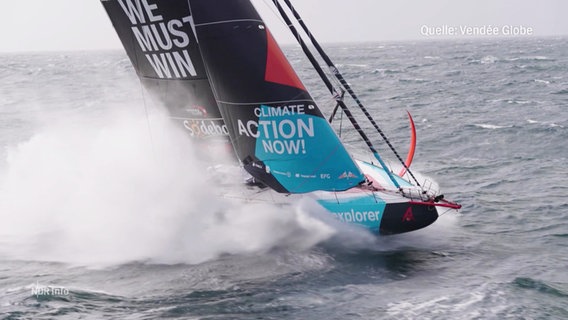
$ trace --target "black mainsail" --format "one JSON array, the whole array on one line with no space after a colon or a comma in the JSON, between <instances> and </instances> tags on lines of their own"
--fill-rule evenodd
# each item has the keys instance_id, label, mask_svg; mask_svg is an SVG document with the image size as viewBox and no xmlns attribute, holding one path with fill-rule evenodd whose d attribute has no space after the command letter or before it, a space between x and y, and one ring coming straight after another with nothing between
<instances>
[{"instance_id":1,"label":"black mainsail","mask_svg":"<svg viewBox=\"0 0 568 320\"><path fill-rule=\"evenodd\" d=\"M228 131L222 119L209 83L193 27L193 21L187 1L153 0L101 0L104 7L144 87L168 109L170 116L182 124L192 137L208 139L215 138L226 142L228 138Z\"/></svg>"},{"instance_id":2,"label":"black mainsail","mask_svg":"<svg viewBox=\"0 0 568 320\"><path fill-rule=\"evenodd\" d=\"M199 46L207 73L223 118L226 124L238 157L250 174L278 192L301 193L319 190L333 191L346 190L364 181L364 177L292 68L261 18L249 0L189 0Z\"/></svg>"}]
</instances>

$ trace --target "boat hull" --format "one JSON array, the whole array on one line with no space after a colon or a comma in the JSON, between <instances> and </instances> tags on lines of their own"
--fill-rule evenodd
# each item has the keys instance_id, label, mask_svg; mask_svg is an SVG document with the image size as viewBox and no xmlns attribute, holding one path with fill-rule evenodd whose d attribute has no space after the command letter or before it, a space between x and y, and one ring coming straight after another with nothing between
<instances>
[{"instance_id":1,"label":"boat hull","mask_svg":"<svg viewBox=\"0 0 568 320\"><path fill-rule=\"evenodd\" d=\"M294 206L300 204L305 204L304 209L324 219L330 219L362 228L376 235L390 235L414 231L428 226L437 220L438 214L435 204L431 202L416 201L418 198L409 198L408 194L420 195L423 190L398 176L395 176L406 192L406 196L393 185L383 169L371 163L357 161L368 179L367 183L342 191L317 191L300 194L288 194L278 193L268 188L262 188L261 184L244 188L240 187L237 195L231 192L224 192L222 196L237 198L250 202L262 202L273 203L280 206Z\"/></svg>"},{"instance_id":2,"label":"boat hull","mask_svg":"<svg viewBox=\"0 0 568 320\"><path fill-rule=\"evenodd\" d=\"M388 192L373 191L369 192L365 190L349 190L351 191L333 193L325 192L308 195L324 209L325 213L342 222L357 225L377 235L389 235L409 232L423 228L435 222L439 216L435 206L425 203L415 203L402 196Z\"/></svg>"},{"instance_id":3,"label":"boat hull","mask_svg":"<svg viewBox=\"0 0 568 320\"><path fill-rule=\"evenodd\" d=\"M402 203L392 204L387 206L383 215L379 228L379 235L389 235L403 233L417 230L428 226L436 221L438 217L438 213L435 206L418 204Z\"/></svg>"},{"instance_id":4,"label":"boat hull","mask_svg":"<svg viewBox=\"0 0 568 320\"><path fill-rule=\"evenodd\" d=\"M419 200L424 191L398 175L392 174L404 190L404 194L394 185L384 169L370 162L357 160L357 163L367 178L367 183L345 191L337 192L315 192L311 193L312 198L334 217L341 221L361 226L378 235L388 235L408 232L424 228L437 220L438 214L435 204L430 202L416 201L408 195L414 194Z\"/></svg>"}]
</instances>

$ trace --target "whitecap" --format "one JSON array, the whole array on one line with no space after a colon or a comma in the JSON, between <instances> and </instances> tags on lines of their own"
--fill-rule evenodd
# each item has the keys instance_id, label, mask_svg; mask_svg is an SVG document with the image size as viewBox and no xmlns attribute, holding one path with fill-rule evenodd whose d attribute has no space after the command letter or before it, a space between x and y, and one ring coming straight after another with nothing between
<instances>
[{"instance_id":1,"label":"whitecap","mask_svg":"<svg viewBox=\"0 0 568 320\"><path fill-rule=\"evenodd\" d=\"M429 81L429 80L421 78L402 78L404 79L399 79L399 82L407 82L424 83Z\"/></svg>"},{"instance_id":2,"label":"whitecap","mask_svg":"<svg viewBox=\"0 0 568 320\"><path fill-rule=\"evenodd\" d=\"M507 100L507 103L512 104L529 104L533 102L534 101L522 100Z\"/></svg>"},{"instance_id":3,"label":"whitecap","mask_svg":"<svg viewBox=\"0 0 568 320\"><path fill-rule=\"evenodd\" d=\"M488 124L474 124L474 126L485 129L491 129L491 130L507 128L511 128L514 126L510 125L504 126Z\"/></svg>"},{"instance_id":4,"label":"whitecap","mask_svg":"<svg viewBox=\"0 0 568 320\"><path fill-rule=\"evenodd\" d=\"M524 62L531 61L554 61L554 59L549 58L545 56L528 56L524 57L519 57L509 58L505 60L511 62L522 61L526 61Z\"/></svg>"},{"instance_id":5,"label":"whitecap","mask_svg":"<svg viewBox=\"0 0 568 320\"><path fill-rule=\"evenodd\" d=\"M543 122L530 119L527 119L527 122L530 124L538 124L543 125L554 128L564 128L564 126L559 124L553 123Z\"/></svg>"},{"instance_id":6,"label":"whitecap","mask_svg":"<svg viewBox=\"0 0 568 320\"><path fill-rule=\"evenodd\" d=\"M366 68L369 66L365 64L347 64L344 66L350 67L365 68Z\"/></svg>"},{"instance_id":7,"label":"whitecap","mask_svg":"<svg viewBox=\"0 0 568 320\"><path fill-rule=\"evenodd\" d=\"M488 55L490 56L484 56L480 61L481 64L492 64L498 61L498 58L494 56Z\"/></svg>"}]
</instances>

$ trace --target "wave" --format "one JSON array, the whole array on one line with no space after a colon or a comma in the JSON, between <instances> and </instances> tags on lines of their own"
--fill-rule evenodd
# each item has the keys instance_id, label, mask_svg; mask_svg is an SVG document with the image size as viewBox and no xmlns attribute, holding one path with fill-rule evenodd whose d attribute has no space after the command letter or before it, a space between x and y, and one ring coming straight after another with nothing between
<instances>
[{"instance_id":1,"label":"wave","mask_svg":"<svg viewBox=\"0 0 568 320\"><path fill-rule=\"evenodd\" d=\"M366 64L337 64L336 66L339 68L346 67L350 67L362 68L366 68L370 67Z\"/></svg>"},{"instance_id":2,"label":"wave","mask_svg":"<svg viewBox=\"0 0 568 320\"><path fill-rule=\"evenodd\" d=\"M522 62L541 61L555 61L557 60L544 56L528 56L524 57L517 57L505 59L504 61L511 62L518 62L518 61Z\"/></svg>"},{"instance_id":3,"label":"wave","mask_svg":"<svg viewBox=\"0 0 568 320\"><path fill-rule=\"evenodd\" d=\"M535 79L534 82L539 83L546 84L550 84L550 81L538 79Z\"/></svg>"},{"instance_id":4,"label":"wave","mask_svg":"<svg viewBox=\"0 0 568 320\"><path fill-rule=\"evenodd\" d=\"M540 293L548 294L557 297L568 297L568 293L558 288L555 288L553 285L540 280L533 279L528 277L518 277L514 279L513 284L518 287L525 289L534 290Z\"/></svg>"},{"instance_id":5,"label":"wave","mask_svg":"<svg viewBox=\"0 0 568 320\"><path fill-rule=\"evenodd\" d=\"M419 69L419 68L435 66L437 64L433 63L425 63L423 64L413 64L406 67L406 69Z\"/></svg>"},{"instance_id":6,"label":"wave","mask_svg":"<svg viewBox=\"0 0 568 320\"><path fill-rule=\"evenodd\" d=\"M563 95L568 94L568 88L566 89L562 89L558 91L552 92L552 94Z\"/></svg>"},{"instance_id":7,"label":"wave","mask_svg":"<svg viewBox=\"0 0 568 320\"><path fill-rule=\"evenodd\" d=\"M395 74L401 73L405 72L399 69L376 69L372 71L374 72L372 73L389 74Z\"/></svg>"},{"instance_id":8,"label":"wave","mask_svg":"<svg viewBox=\"0 0 568 320\"><path fill-rule=\"evenodd\" d=\"M505 104L524 105L532 104L535 105L539 105L545 103L544 101L534 100L511 99L510 99L505 98L501 99L490 99L486 101L493 103L491 104L500 104L507 103ZM504 86L512 86L515 84L513 83L505 83Z\"/></svg>"},{"instance_id":9,"label":"wave","mask_svg":"<svg viewBox=\"0 0 568 320\"><path fill-rule=\"evenodd\" d=\"M517 100L513 99L511 100L507 100L507 103L510 104L518 104L522 105L525 104L529 104L534 103L533 101L525 100Z\"/></svg>"},{"instance_id":10,"label":"wave","mask_svg":"<svg viewBox=\"0 0 568 320\"><path fill-rule=\"evenodd\" d=\"M449 77L454 76L458 76L462 74L464 72L460 70L451 70L453 71L448 71L444 73L444 75Z\"/></svg>"},{"instance_id":11,"label":"wave","mask_svg":"<svg viewBox=\"0 0 568 320\"><path fill-rule=\"evenodd\" d=\"M457 290L454 292L446 290L442 290L435 295L423 297L418 295L396 300L387 304L385 310L388 319L441 319L446 318L469 319L477 319L501 318L511 313L511 305L507 303L505 294L502 289L495 284L491 283L485 283L466 290ZM489 306L486 301L493 301Z\"/></svg>"},{"instance_id":12,"label":"wave","mask_svg":"<svg viewBox=\"0 0 568 320\"><path fill-rule=\"evenodd\" d=\"M485 56L480 60L478 61L482 64L491 64L495 63L500 60L497 57L489 55L490 56Z\"/></svg>"},{"instance_id":13,"label":"wave","mask_svg":"<svg viewBox=\"0 0 568 320\"><path fill-rule=\"evenodd\" d=\"M553 128L564 128L564 126L559 124L549 122L545 122L533 120L531 119L527 119L527 123L532 124L538 124Z\"/></svg>"},{"instance_id":14,"label":"wave","mask_svg":"<svg viewBox=\"0 0 568 320\"><path fill-rule=\"evenodd\" d=\"M474 65L483 64L493 64L499 61L499 58L496 57L492 55L486 55L481 58L467 57L465 58L468 64Z\"/></svg>"},{"instance_id":15,"label":"wave","mask_svg":"<svg viewBox=\"0 0 568 320\"><path fill-rule=\"evenodd\" d=\"M502 125L484 124L474 124L473 126L484 129L496 130L497 129L511 128L515 126L512 125L508 125L504 126Z\"/></svg>"},{"instance_id":16,"label":"wave","mask_svg":"<svg viewBox=\"0 0 568 320\"><path fill-rule=\"evenodd\" d=\"M174 127L165 116L150 117L152 140L149 136L147 119L135 119L130 115L113 116L94 125L94 119L65 119L65 123L54 123L40 130L29 140L9 148L5 165L0 172L0 257L30 261L50 261L98 267L140 261L155 263L198 263L216 258L224 254L238 254L262 252L278 247L302 250L309 248L331 236L334 229L295 206L284 208L268 203L248 204L242 201L219 198L215 193L217 188L209 179L205 165L194 155L201 150L190 145L184 132Z\"/></svg>"},{"instance_id":17,"label":"wave","mask_svg":"<svg viewBox=\"0 0 568 320\"><path fill-rule=\"evenodd\" d=\"M509 63L514 62L528 63L535 62L552 62L557 60L544 56L532 56L522 57L506 58L502 59L492 55L487 55L479 59L470 59L469 62L471 64L493 64L501 62ZM522 65L521 68L534 67L530 65Z\"/></svg>"},{"instance_id":18,"label":"wave","mask_svg":"<svg viewBox=\"0 0 568 320\"><path fill-rule=\"evenodd\" d=\"M398 81L404 83L423 83L430 82L431 80L420 78L403 78L398 80Z\"/></svg>"}]
</instances>

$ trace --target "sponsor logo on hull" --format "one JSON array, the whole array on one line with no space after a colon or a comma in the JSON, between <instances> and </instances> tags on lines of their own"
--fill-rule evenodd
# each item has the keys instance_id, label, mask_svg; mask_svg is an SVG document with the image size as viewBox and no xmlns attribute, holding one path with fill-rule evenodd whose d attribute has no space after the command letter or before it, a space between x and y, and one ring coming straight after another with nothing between
<instances>
[{"instance_id":1,"label":"sponsor logo on hull","mask_svg":"<svg viewBox=\"0 0 568 320\"><path fill-rule=\"evenodd\" d=\"M378 222L381 215L381 211L373 211L372 209L368 211L355 211L355 209L351 209L350 211L342 212L332 212L340 221L349 222L356 222L360 223L371 222Z\"/></svg>"},{"instance_id":2,"label":"sponsor logo on hull","mask_svg":"<svg viewBox=\"0 0 568 320\"><path fill-rule=\"evenodd\" d=\"M361 225L374 232L378 232L385 209L386 203L376 195L365 195L360 197L344 199L322 200L318 200L318 203L328 210L339 221Z\"/></svg>"}]
</instances>

